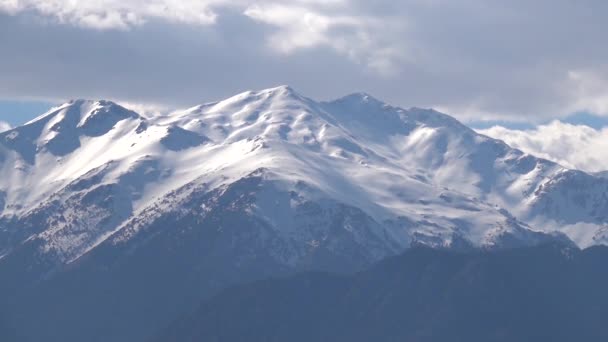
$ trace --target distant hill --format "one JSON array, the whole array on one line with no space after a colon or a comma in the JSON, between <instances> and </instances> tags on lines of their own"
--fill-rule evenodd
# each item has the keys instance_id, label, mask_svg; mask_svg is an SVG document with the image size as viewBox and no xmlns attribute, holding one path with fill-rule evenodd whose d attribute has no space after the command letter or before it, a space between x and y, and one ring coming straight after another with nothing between
<instances>
[{"instance_id":1,"label":"distant hill","mask_svg":"<svg viewBox=\"0 0 608 342\"><path fill-rule=\"evenodd\" d=\"M227 290L201 306L195 314L182 318L161 334L155 342L260 342L283 341L298 342L413 341L428 342L451 341L505 341L564 341L608 341L608 269L608 247L595 247L583 251L557 245L496 252L459 253L415 247L402 255L379 263L367 271L351 276L338 276L321 273L306 273L286 278L261 281Z\"/></svg>"}]
</instances>

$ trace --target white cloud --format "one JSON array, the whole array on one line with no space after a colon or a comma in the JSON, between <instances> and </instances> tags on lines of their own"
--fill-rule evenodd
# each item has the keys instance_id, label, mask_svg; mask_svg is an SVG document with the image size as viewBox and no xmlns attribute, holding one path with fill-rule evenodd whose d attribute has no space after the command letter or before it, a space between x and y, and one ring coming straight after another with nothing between
<instances>
[{"instance_id":1,"label":"white cloud","mask_svg":"<svg viewBox=\"0 0 608 342\"><path fill-rule=\"evenodd\" d=\"M138 103L123 101L118 100L117 103L122 106L130 110L134 111L143 116L147 118L150 118L162 115L165 115L171 111L171 109L165 106L161 105L150 104L142 103Z\"/></svg>"},{"instance_id":2,"label":"white cloud","mask_svg":"<svg viewBox=\"0 0 608 342\"><path fill-rule=\"evenodd\" d=\"M569 88L573 98L576 99L571 105L570 111L585 111L600 114L608 115L608 67L589 70L581 70L571 71L568 73L570 86Z\"/></svg>"},{"instance_id":3,"label":"white cloud","mask_svg":"<svg viewBox=\"0 0 608 342\"><path fill-rule=\"evenodd\" d=\"M564 166L590 172L596 172L608 170L608 128L597 130L588 126L567 124L556 120L548 124L541 125L531 130L513 130L498 126L483 130L477 130L481 133L504 141L511 146L534 155L560 163Z\"/></svg>"},{"instance_id":4,"label":"white cloud","mask_svg":"<svg viewBox=\"0 0 608 342\"><path fill-rule=\"evenodd\" d=\"M395 29L398 25L387 20L380 21L373 17L346 13L342 10L335 13L323 13L324 7L302 6L311 3L318 3L314 0L301 0L301 4L283 3L254 4L245 9L244 14L254 20L277 28L267 40L269 46L281 53L288 54L293 53L300 49L312 48L319 46L328 46L382 74L387 75L394 70L402 57L397 46L381 39L373 38L374 33L391 27ZM346 2L334 2L333 4L347 5Z\"/></svg>"},{"instance_id":5,"label":"white cloud","mask_svg":"<svg viewBox=\"0 0 608 342\"><path fill-rule=\"evenodd\" d=\"M6 122L0 121L0 133L8 130L11 129L11 125Z\"/></svg>"},{"instance_id":6,"label":"white cloud","mask_svg":"<svg viewBox=\"0 0 608 342\"><path fill-rule=\"evenodd\" d=\"M0 11L13 15L23 12L33 12L43 16L51 17L63 24L70 24L83 27L103 30L110 29L128 29L134 26L140 25L150 19L159 18L171 21L193 24L211 24L216 20L216 15L210 8L216 1L202 0L196 1L162 0L105 0L85 1L63 0L0 0Z\"/></svg>"},{"instance_id":7,"label":"white cloud","mask_svg":"<svg viewBox=\"0 0 608 342\"><path fill-rule=\"evenodd\" d=\"M270 41L272 47L284 53L289 53L299 48L305 48L329 42L327 35L327 31L334 25L357 25L347 18L333 19L315 12L303 7L296 7L279 4L260 5L256 5L249 6L244 12L245 15L255 20L281 28L281 30L271 36Z\"/></svg>"}]
</instances>

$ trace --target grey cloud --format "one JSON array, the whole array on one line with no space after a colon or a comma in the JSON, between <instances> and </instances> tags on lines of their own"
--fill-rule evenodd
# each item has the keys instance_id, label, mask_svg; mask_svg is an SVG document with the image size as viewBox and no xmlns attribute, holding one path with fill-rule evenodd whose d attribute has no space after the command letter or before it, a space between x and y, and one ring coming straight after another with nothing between
<instances>
[{"instance_id":1,"label":"grey cloud","mask_svg":"<svg viewBox=\"0 0 608 342\"><path fill-rule=\"evenodd\" d=\"M322 99L354 91L366 91L396 105L439 107L464 120L493 119L542 122L550 117L563 116L582 110L608 115L608 48L603 42L608 23L603 19L608 10L608 3L596 0L579 1L557 0L524 1L440 0L379 1L339 0L328 2L302 0L298 1L208 1L203 3L214 20L197 22L171 12L136 11L134 6L123 6L142 19L124 29L107 30L87 29L76 21L44 20L45 16L31 10L0 16L0 44L3 56L0 66L0 97L36 96L41 98L104 97L129 101L181 106L224 97L245 89L259 88L288 83L305 94ZM159 1L181 9L188 8L188 1ZM120 3L139 3L126 0Z\"/></svg>"},{"instance_id":2,"label":"grey cloud","mask_svg":"<svg viewBox=\"0 0 608 342\"><path fill-rule=\"evenodd\" d=\"M192 27L154 22L130 31L93 32L67 26L42 24L32 18L16 17L3 17L0 21L0 32L12 32L1 37L5 62L0 63L0 94L5 97L17 97L25 94L47 98L98 97L173 105L185 105L224 97L245 89L269 87L277 84L290 83L312 96L335 95L347 90L349 86L362 81L358 65L344 61L342 57L330 49L314 47L302 53L288 56L278 55L265 46L264 38L269 28L258 25L239 13L226 11L213 27ZM329 88L319 89L320 82Z\"/></svg>"}]
</instances>

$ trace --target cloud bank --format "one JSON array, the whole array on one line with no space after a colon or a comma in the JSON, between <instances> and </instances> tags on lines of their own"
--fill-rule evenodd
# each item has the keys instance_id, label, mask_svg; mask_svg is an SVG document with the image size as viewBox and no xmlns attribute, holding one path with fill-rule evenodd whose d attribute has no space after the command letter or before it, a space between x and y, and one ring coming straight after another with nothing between
<instances>
[{"instance_id":1,"label":"cloud bank","mask_svg":"<svg viewBox=\"0 0 608 342\"><path fill-rule=\"evenodd\" d=\"M590 172L608 171L608 128L596 129L582 125L573 125L556 121L541 126L531 130L513 130L498 126L483 130L477 130L481 133L504 141L511 146L534 155L557 162L564 166Z\"/></svg>"},{"instance_id":2,"label":"cloud bank","mask_svg":"<svg viewBox=\"0 0 608 342\"><path fill-rule=\"evenodd\" d=\"M489 0L408 0L402 1L322 0L109 0L87 1L46 0L0 0L0 45L4 54L0 65L0 97L12 99L24 96L51 100L77 97L108 98L116 100L171 106L184 106L225 97L245 89L257 89L287 83L306 94L323 100L355 91L366 91L396 105L440 108L464 120L511 120L541 122L582 110L608 116L608 45L604 43L607 24L608 2L597 0L574 1L566 0L511 1Z\"/></svg>"}]
</instances>

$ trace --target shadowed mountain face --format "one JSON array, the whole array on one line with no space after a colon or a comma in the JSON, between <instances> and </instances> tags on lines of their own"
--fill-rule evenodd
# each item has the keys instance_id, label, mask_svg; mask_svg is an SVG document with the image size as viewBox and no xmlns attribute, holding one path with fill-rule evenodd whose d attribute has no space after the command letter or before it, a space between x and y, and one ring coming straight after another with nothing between
<instances>
[{"instance_id":1,"label":"shadowed mountain face","mask_svg":"<svg viewBox=\"0 0 608 342\"><path fill-rule=\"evenodd\" d=\"M596 247L582 251L557 245L488 253L457 253L417 247L400 256L387 259L368 270L351 276L337 276L321 273L306 273L287 278L261 281L227 290L201 305L196 313L182 318L161 334L156 342L249 341L424 341L428 342L441 341L605 341L608 337L605 318L608 313L608 272L604 266L608 261L608 247Z\"/></svg>"},{"instance_id":2,"label":"shadowed mountain face","mask_svg":"<svg viewBox=\"0 0 608 342\"><path fill-rule=\"evenodd\" d=\"M429 109L392 107L366 94L354 94L329 102L319 102L302 96L287 86L250 92L149 119L109 101L72 101L53 109L25 125L0 133L0 315L8 327L33 341L143 341L153 333L151 327L163 326L228 286L264 278L306 271L357 272L380 260L418 245L467 251L478 249L499 250L557 242L584 247L607 243L608 179L572 170L518 151L499 141L478 134L447 115Z\"/></svg>"}]
</instances>

